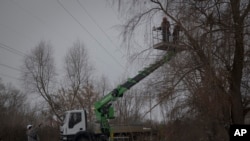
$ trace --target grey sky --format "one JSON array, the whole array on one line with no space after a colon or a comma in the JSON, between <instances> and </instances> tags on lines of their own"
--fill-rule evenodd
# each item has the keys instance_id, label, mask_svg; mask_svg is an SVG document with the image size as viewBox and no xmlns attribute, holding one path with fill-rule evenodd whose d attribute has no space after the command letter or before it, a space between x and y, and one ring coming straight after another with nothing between
<instances>
[{"instance_id":1,"label":"grey sky","mask_svg":"<svg viewBox=\"0 0 250 141\"><path fill-rule=\"evenodd\" d=\"M122 24L118 16L118 12L105 0L0 0L0 76L5 84L11 82L15 87L21 88L20 73L20 68L23 63L23 59L26 54L30 53L31 49L35 47L42 40L49 41L53 47L56 67L57 67L57 73L62 75L63 71L64 56L76 40L83 42L88 50L91 63L94 65L95 69L94 74L99 76L104 75L108 78L112 85L116 86L119 81L128 77L133 77L137 72L137 71L142 69L145 64L139 64L132 66L131 62L127 62L126 54L125 50L121 49L121 43L119 35L121 31L117 26ZM142 32L141 36L136 36L136 42L143 42L145 41L140 39L144 36ZM146 49L139 46L141 50ZM139 59L139 61L143 60L146 58ZM58 80L63 79L59 77ZM31 99L37 99L36 97Z\"/></svg>"},{"instance_id":2,"label":"grey sky","mask_svg":"<svg viewBox=\"0 0 250 141\"><path fill-rule=\"evenodd\" d=\"M119 35L121 29L118 29L114 27L122 23L117 18L118 16L116 12L107 1L103 0L25 0L1 0L0 3L0 76L4 81L4 83L10 82L16 85L20 85L17 79L21 78L19 69L23 62L24 54L28 54L41 40L49 41L53 47L54 51L56 65L59 73L62 73L62 65L64 57L69 47L71 47L76 40L79 40L84 43L89 52L90 59L95 68L95 74L99 75L99 76L103 74L108 77L111 82L115 83L116 80L121 78L126 71L126 59L124 51L120 48ZM70 11L74 18L69 15L66 10ZM67 9L65 10L60 4L60 3ZM96 25L97 24L100 26L102 30ZM130 76L132 74L126 74Z\"/></svg>"}]
</instances>

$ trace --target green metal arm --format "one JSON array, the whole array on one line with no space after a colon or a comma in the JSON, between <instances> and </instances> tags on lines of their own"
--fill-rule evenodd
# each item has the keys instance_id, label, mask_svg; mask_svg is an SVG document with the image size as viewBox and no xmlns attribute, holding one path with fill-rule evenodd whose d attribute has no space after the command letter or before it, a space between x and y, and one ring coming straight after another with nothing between
<instances>
[{"instance_id":1,"label":"green metal arm","mask_svg":"<svg viewBox=\"0 0 250 141\"><path fill-rule=\"evenodd\" d=\"M114 109L111 102L116 100L117 98L122 97L124 93L140 81L146 77L154 71L165 63L169 61L175 54L175 52L173 51L168 51L168 53L160 60L156 62L138 73L135 77L131 78L129 78L126 82L121 85L118 85L116 88L94 104L95 108L95 112L97 121L100 122L101 126L101 129L102 133L107 135L108 137L110 134L111 129L108 122L108 119L113 119L114 117Z\"/></svg>"}]
</instances>

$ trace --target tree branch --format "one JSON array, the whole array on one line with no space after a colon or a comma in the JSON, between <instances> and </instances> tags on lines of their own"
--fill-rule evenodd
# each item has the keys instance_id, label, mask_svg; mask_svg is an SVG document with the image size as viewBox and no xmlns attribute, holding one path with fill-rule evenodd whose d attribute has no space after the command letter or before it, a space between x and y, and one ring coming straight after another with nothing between
<instances>
[{"instance_id":1,"label":"tree branch","mask_svg":"<svg viewBox=\"0 0 250 141\"><path fill-rule=\"evenodd\" d=\"M143 118L151 111L157 106L163 102L169 95L169 94L170 93L166 94L161 97L159 102L158 102L153 106L146 112L145 113L142 117ZM197 66L193 68L188 71L182 75L178 81L173 85L172 90L184 79L186 75L199 68L201 67L199 66ZM171 90L170 92L172 92Z\"/></svg>"},{"instance_id":2,"label":"tree branch","mask_svg":"<svg viewBox=\"0 0 250 141\"><path fill-rule=\"evenodd\" d=\"M240 18L241 20L242 21L243 21L245 17L249 14L250 8L250 2L248 0L248 5L244 12L243 13Z\"/></svg>"}]
</instances>

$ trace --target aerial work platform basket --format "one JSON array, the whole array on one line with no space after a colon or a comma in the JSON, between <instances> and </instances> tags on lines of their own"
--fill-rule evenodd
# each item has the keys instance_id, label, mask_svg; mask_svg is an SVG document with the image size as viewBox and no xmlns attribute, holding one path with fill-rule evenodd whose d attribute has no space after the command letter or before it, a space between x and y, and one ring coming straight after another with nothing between
<instances>
[{"instance_id":1,"label":"aerial work platform basket","mask_svg":"<svg viewBox=\"0 0 250 141\"><path fill-rule=\"evenodd\" d=\"M175 41L172 39L174 39L172 35L169 35L167 40L165 41L163 41L161 31L156 30L151 33L153 33L152 37L153 35L153 48L156 49L166 51L170 50L181 51L185 49L184 45L180 45L179 42L179 40Z\"/></svg>"}]
</instances>

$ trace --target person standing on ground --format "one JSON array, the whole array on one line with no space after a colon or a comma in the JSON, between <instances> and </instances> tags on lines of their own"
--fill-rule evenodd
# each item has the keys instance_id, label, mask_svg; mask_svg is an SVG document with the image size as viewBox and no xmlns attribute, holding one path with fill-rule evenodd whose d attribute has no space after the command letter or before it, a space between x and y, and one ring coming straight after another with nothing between
<instances>
[{"instance_id":1,"label":"person standing on ground","mask_svg":"<svg viewBox=\"0 0 250 141\"><path fill-rule=\"evenodd\" d=\"M28 141L40 141L39 137L37 133L38 129L41 125L40 123L38 126L39 127L34 127L31 125L27 125L27 133Z\"/></svg>"}]
</instances>

